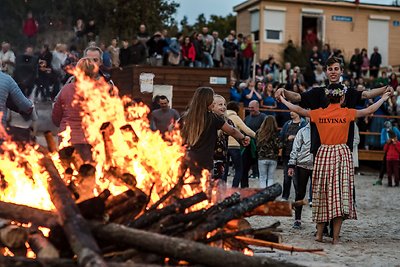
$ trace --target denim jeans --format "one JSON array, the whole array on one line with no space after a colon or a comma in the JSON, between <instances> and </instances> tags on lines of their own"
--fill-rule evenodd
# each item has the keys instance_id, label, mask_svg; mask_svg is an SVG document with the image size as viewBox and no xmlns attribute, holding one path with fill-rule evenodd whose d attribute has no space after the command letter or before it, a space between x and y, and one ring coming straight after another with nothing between
<instances>
[{"instance_id":1,"label":"denim jeans","mask_svg":"<svg viewBox=\"0 0 400 267\"><path fill-rule=\"evenodd\" d=\"M241 181L243 170L242 156L241 155L240 148L229 148L228 151L228 157L232 158L233 165L235 172L232 184L232 187L238 187ZM226 164L225 169L224 180L227 181L227 177L229 169L229 160Z\"/></svg>"},{"instance_id":2,"label":"denim jeans","mask_svg":"<svg viewBox=\"0 0 400 267\"><path fill-rule=\"evenodd\" d=\"M264 188L273 184L274 182L274 178L275 172L277 165L277 161L275 160L262 159L261 161L259 158L258 162L259 174L259 180L260 188Z\"/></svg>"}]
</instances>

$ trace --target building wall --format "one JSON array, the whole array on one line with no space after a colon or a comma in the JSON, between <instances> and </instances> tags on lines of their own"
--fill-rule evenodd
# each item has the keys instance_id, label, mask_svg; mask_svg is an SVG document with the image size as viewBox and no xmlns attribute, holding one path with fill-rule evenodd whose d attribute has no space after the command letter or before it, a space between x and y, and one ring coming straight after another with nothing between
<instances>
[{"instance_id":1,"label":"building wall","mask_svg":"<svg viewBox=\"0 0 400 267\"><path fill-rule=\"evenodd\" d=\"M302 8L320 9L323 10L324 22L325 26L324 39L325 43L329 43L331 47L341 49L347 61L348 62L355 48L368 48L368 22L370 15L390 16L389 24L388 61L389 65L400 65L400 26L393 26L393 20L400 20L400 11L395 11L375 9L356 8L356 5L347 6L333 5L324 5L313 3L296 3L280 1L262 1L261 4L257 4L260 8L260 41L259 58L263 59L267 58L269 54L274 54L276 58L280 61L282 51L286 46L288 40L291 39L298 47L301 43L301 28ZM285 37L283 43L279 44L264 42L264 14L265 6L272 7L282 7L286 8L285 28ZM238 32L250 32L250 13L247 8L238 12L237 26L238 24ZM352 17L353 22L332 21L332 15ZM369 56L373 51L368 51Z\"/></svg>"}]
</instances>

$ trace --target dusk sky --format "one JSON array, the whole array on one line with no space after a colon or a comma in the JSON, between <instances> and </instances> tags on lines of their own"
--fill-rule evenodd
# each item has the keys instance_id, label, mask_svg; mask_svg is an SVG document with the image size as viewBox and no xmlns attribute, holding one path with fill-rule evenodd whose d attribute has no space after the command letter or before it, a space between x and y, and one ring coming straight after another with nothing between
<instances>
[{"instance_id":1,"label":"dusk sky","mask_svg":"<svg viewBox=\"0 0 400 267\"><path fill-rule=\"evenodd\" d=\"M184 16L187 16L190 24L194 23L199 14L204 13L207 19L209 19L210 15L220 15L218 16L228 15L229 13L233 13L233 7L241 3L246 2L243 0L174 0L181 5L177 13L177 18L178 24ZM391 5L393 1L391 0L361 0L361 3L365 3L384 4Z\"/></svg>"}]
</instances>

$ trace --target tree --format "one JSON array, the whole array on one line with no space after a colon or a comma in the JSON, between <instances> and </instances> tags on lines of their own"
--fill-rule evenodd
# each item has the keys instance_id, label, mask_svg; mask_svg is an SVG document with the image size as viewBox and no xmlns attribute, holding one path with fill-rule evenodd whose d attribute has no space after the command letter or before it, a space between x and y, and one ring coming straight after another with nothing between
<instances>
[{"instance_id":1,"label":"tree","mask_svg":"<svg viewBox=\"0 0 400 267\"><path fill-rule=\"evenodd\" d=\"M209 22L207 24L208 28L212 31L218 31L219 33L220 38L225 38L230 32L232 30L236 29L236 16L230 14L226 16L221 16L211 15L210 18Z\"/></svg>"}]
</instances>

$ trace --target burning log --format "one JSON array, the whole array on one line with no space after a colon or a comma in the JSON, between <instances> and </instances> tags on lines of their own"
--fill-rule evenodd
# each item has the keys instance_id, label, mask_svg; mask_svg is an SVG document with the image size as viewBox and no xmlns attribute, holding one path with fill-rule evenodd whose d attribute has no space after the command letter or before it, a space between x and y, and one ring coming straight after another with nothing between
<instances>
[{"instance_id":1,"label":"burning log","mask_svg":"<svg viewBox=\"0 0 400 267\"><path fill-rule=\"evenodd\" d=\"M8 257L0 256L0 267L45 267L76 267L78 266L76 262L72 260L66 259L33 259L22 257ZM161 265L151 264L143 264L130 262L124 263L111 262L107 262L108 267L162 267Z\"/></svg>"},{"instance_id":2,"label":"burning log","mask_svg":"<svg viewBox=\"0 0 400 267\"><path fill-rule=\"evenodd\" d=\"M282 193L282 188L280 184L277 183L273 185L266 188L250 197L244 199L238 204L230 207L226 209L221 212L218 212L210 216L208 216L206 220L195 228L185 233L184 236L189 239L196 240L205 238L208 232L210 232L218 228L222 227L228 222L233 219L241 218L244 214L265 203L273 200Z\"/></svg>"},{"instance_id":3,"label":"burning log","mask_svg":"<svg viewBox=\"0 0 400 267\"><path fill-rule=\"evenodd\" d=\"M107 189L106 188L103 192L96 197L91 198L83 201L77 204L78 207L81 213L84 218L90 220L95 219L102 220L105 212L105 202L107 199L111 194L111 192Z\"/></svg>"},{"instance_id":4,"label":"burning log","mask_svg":"<svg viewBox=\"0 0 400 267\"><path fill-rule=\"evenodd\" d=\"M47 238L45 238L41 231L37 230L37 231L30 233L28 240L29 245L33 252L35 252L37 258L58 258L61 256L60 255L57 249L49 242Z\"/></svg>"},{"instance_id":5,"label":"burning log","mask_svg":"<svg viewBox=\"0 0 400 267\"><path fill-rule=\"evenodd\" d=\"M174 237L170 237L137 229L130 228L120 225L111 223L105 225L100 223L92 222L94 235L99 239L107 240L135 247L167 257L184 260L194 264L202 264L208 266L222 267L231 266L243 267L278 266L299 266L299 265L268 258L263 258L255 256L251 257L247 256L242 253L233 251L226 251L222 249L208 246L197 242Z\"/></svg>"},{"instance_id":6,"label":"burning log","mask_svg":"<svg viewBox=\"0 0 400 267\"><path fill-rule=\"evenodd\" d=\"M108 216L110 221L114 221L118 218L127 216L131 218L133 217L133 218L137 215L145 208L147 201L147 196L144 192L139 189L135 189L134 191L130 190L131 194L131 195L128 199L117 205L115 205L109 209L107 211Z\"/></svg>"},{"instance_id":7,"label":"burning log","mask_svg":"<svg viewBox=\"0 0 400 267\"><path fill-rule=\"evenodd\" d=\"M264 216L292 216L292 203L287 201L271 201L257 207L253 210L249 212L248 212L244 215L249 217L257 215Z\"/></svg>"},{"instance_id":8,"label":"burning log","mask_svg":"<svg viewBox=\"0 0 400 267\"><path fill-rule=\"evenodd\" d=\"M0 219L0 242L5 246L11 249L18 248L23 248L25 247L25 243L28 239L28 233L26 229L17 225L13 224L8 220Z\"/></svg>"},{"instance_id":9,"label":"burning log","mask_svg":"<svg viewBox=\"0 0 400 267\"><path fill-rule=\"evenodd\" d=\"M131 227L140 229L141 228L149 227L154 223L158 221L162 218L173 213L182 212L193 205L201 202L207 199L207 195L203 191L197 194L187 198L181 199L176 200L176 202L164 208L160 209L153 210L145 213L141 216L128 225Z\"/></svg>"},{"instance_id":10,"label":"burning log","mask_svg":"<svg viewBox=\"0 0 400 267\"><path fill-rule=\"evenodd\" d=\"M106 210L108 210L115 206L116 206L126 201L132 197L135 196L135 191L130 189L120 194L115 196L111 196L106 200L105 204Z\"/></svg>"},{"instance_id":11,"label":"burning log","mask_svg":"<svg viewBox=\"0 0 400 267\"><path fill-rule=\"evenodd\" d=\"M112 156L113 150L112 140L111 140L110 136L114 134L114 128L111 122L106 122L101 125L100 130L103 138L105 153L105 161L108 166L115 166Z\"/></svg>"},{"instance_id":12,"label":"burning log","mask_svg":"<svg viewBox=\"0 0 400 267\"><path fill-rule=\"evenodd\" d=\"M57 215L53 212L47 211L42 210L26 206L0 201L0 217L6 219L17 221L21 223L32 223L36 225L48 227L49 228L58 224L58 219Z\"/></svg>"},{"instance_id":13,"label":"burning log","mask_svg":"<svg viewBox=\"0 0 400 267\"><path fill-rule=\"evenodd\" d=\"M45 167L50 176L48 190L51 198L58 211L61 224L72 249L77 256L79 266L83 266L87 267L92 266L98 266L102 267L108 266L100 255L100 250L96 242L92 236L86 222L80 213L71 196L69 191L60 176L51 159L45 157L40 160L40 164Z\"/></svg>"},{"instance_id":14,"label":"burning log","mask_svg":"<svg viewBox=\"0 0 400 267\"><path fill-rule=\"evenodd\" d=\"M47 144L47 148L50 153L56 152L57 150L57 146L52 133L53 132L49 131L50 130L44 132L44 136Z\"/></svg>"},{"instance_id":15,"label":"burning log","mask_svg":"<svg viewBox=\"0 0 400 267\"><path fill-rule=\"evenodd\" d=\"M137 188L136 187L137 182L135 177L131 174L122 172L119 168L111 166L108 170L105 171L105 178L111 180L109 181L113 181L116 185L122 184L133 190Z\"/></svg>"}]
</instances>

